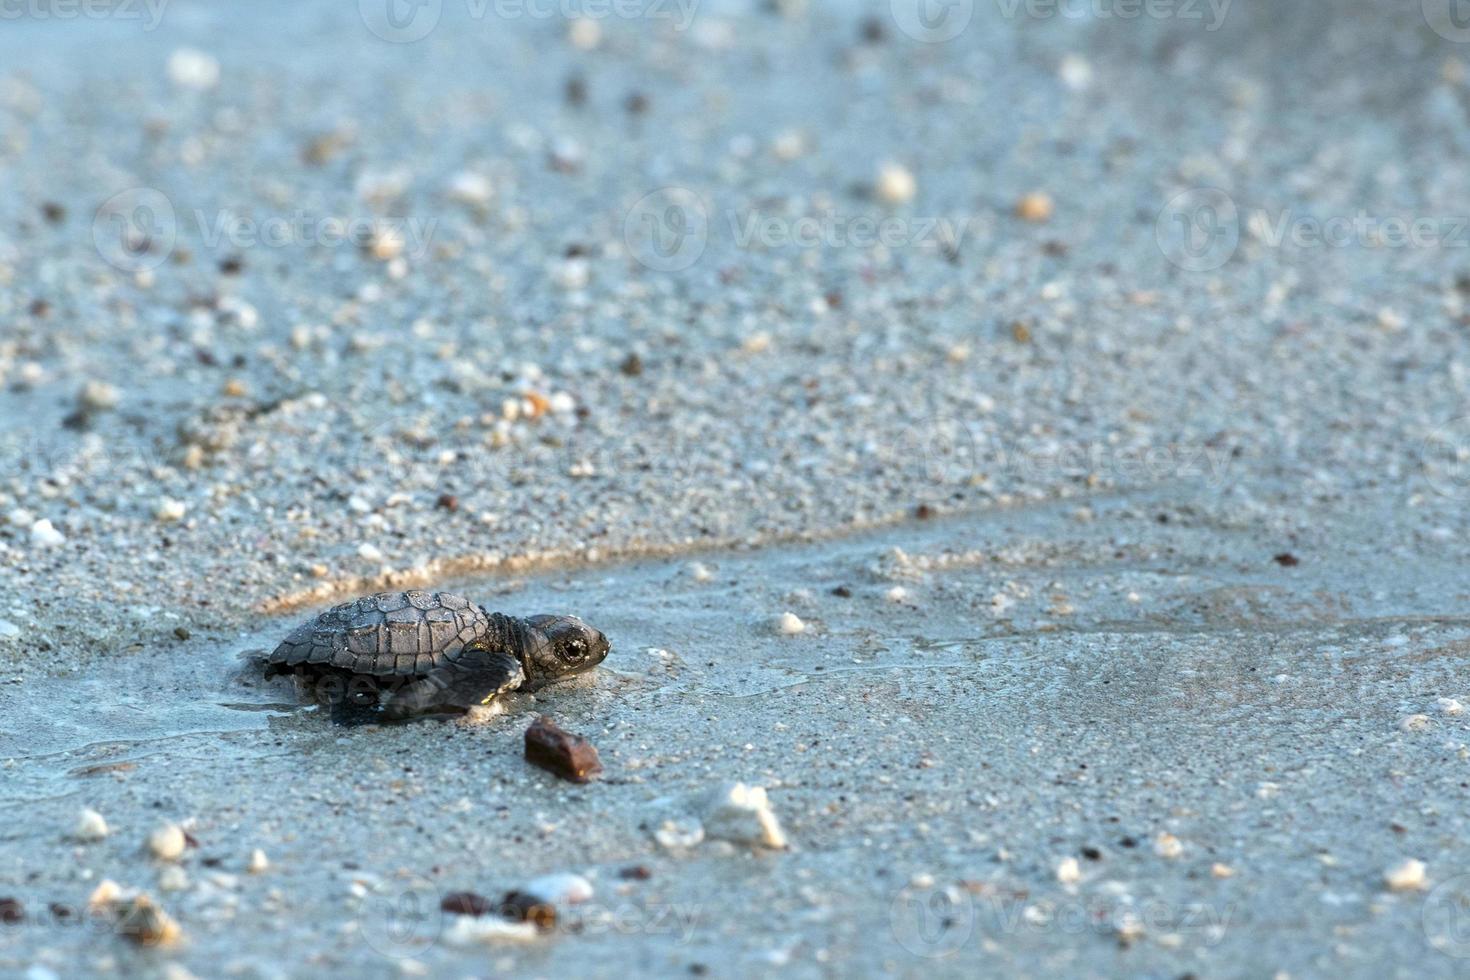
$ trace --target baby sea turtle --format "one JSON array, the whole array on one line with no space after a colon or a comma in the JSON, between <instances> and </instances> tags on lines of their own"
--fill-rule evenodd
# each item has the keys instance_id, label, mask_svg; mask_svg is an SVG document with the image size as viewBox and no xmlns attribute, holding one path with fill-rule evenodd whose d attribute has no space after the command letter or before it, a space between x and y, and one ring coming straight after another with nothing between
<instances>
[{"instance_id":1,"label":"baby sea turtle","mask_svg":"<svg viewBox=\"0 0 1470 980\"><path fill-rule=\"evenodd\" d=\"M370 595L337 605L295 628L265 660L265 676L293 675L305 682L318 701L330 705L333 719L341 723L404 719L423 714L463 712L516 688L534 689L553 680L585 671L603 661L611 647L605 635L573 616L538 615L524 619L488 612L460 595L413 590Z\"/></svg>"}]
</instances>

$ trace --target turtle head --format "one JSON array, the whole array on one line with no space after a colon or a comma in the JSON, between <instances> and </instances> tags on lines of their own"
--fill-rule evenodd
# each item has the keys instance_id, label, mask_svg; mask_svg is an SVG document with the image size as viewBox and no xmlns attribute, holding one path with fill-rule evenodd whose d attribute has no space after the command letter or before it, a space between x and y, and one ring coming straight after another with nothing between
<instances>
[{"instance_id":1,"label":"turtle head","mask_svg":"<svg viewBox=\"0 0 1470 980\"><path fill-rule=\"evenodd\" d=\"M610 644L605 635L574 616L536 615L524 620L531 633L523 661L529 685L535 687L558 678L583 672L601 663L610 650Z\"/></svg>"}]
</instances>

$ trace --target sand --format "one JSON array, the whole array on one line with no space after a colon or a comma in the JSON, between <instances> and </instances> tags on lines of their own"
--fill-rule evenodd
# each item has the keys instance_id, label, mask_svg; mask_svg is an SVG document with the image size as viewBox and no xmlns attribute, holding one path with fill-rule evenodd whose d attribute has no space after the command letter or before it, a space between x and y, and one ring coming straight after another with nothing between
<instances>
[{"instance_id":1,"label":"sand","mask_svg":"<svg viewBox=\"0 0 1470 980\"><path fill-rule=\"evenodd\" d=\"M1126 19L1105 5L961 4L927 27L901 5L624 7L580 19L450 1L404 22L327 4L253 3L249 11L179 0L79 15L28 4L0 30L0 296L0 808L0 973L232 976L705 974L1456 975L1467 955L1464 823L1467 499L1465 44L1434 4L1194 8ZM412 585L454 589L506 613L576 612L609 633L615 649L601 669L462 723L342 730L241 666L303 616L358 591ZM581 874L594 892L546 936L450 921L437 902L456 890L498 896L541 874ZM764 788L790 849L692 838L701 801L732 780ZM174 947L138 950L84 907L102 880L145 890L182 930ZM605 777L576 787L524 763L520 734L541 713L598 744ZM176 861L157 858L146 842L166 822L192 840ZM107 837L75 840L84 808L102 815Z\"/></svg>"}]
</instances>

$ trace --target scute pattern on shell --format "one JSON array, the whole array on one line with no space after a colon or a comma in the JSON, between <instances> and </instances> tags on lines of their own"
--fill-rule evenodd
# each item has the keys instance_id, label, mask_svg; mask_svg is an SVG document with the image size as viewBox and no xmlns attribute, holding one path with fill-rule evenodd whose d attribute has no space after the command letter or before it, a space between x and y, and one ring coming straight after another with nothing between
<instances>
[{"instance_id":1,"label":"scute pattern on shell","mask_svg":"<svg viewBox=\"0 0 1470 980\"><path fill-rule=\"evenodd\" d=\"M324 665L373 676L421 676L471 643L491 637L492 623L480 608L457 594L413 591L379 593L339 604L293 630L268 658L268 663L279 666Z\"/></svg>"}]
</instances>

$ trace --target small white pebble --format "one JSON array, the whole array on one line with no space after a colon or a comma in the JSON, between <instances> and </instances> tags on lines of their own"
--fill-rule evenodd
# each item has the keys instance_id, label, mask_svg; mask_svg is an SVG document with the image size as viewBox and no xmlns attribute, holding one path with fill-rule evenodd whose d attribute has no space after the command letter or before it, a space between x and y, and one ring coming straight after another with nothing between
<instances>
[{"instance_id":1,"label":"small white pebble","mask_svg":"<svg viewBox=\"0 0 1470 980\"><path fill-rule=\"evenodd\" d=\"M120 394L117 388L109 383L98 381L89 381L84 385L79 394L78 399L83 409L93 411L101 411L113 409L119 404Z\"/></svg>"},{"instance_id":2,"label":"small white pebble","mask_svg":"<svg viewBox=\"0 0 1470 980\"><path fill-rule=\"evenodd\" d=\"M35 523L36 519L32 512L23 508L15 508L7 514L7 519L10 524L17 528L28 528Z\"/></svg>"},{"instance_id":3,"label":"small white pebble","mask_svg":"<svg viewBox=\"0 0 1470 980\"><path fill-rule=\"evenodd\" d=\"M1068 857L1061 860L1056 867L1056 879L1063 884L1074 884L1080 881L1082 876L1079 862L1073 857Z\"/></svg>"},{"instance_id":4,"label":"small white pebble","mask_svg":"<svg viewBox=\"0 0 1470 980\"><path fill-rule=\"evenodd\" d=\"M91 842L101 840L108 836L109 830L107 823L101 814L89 808L80 811L73 835L78 841Z\"/></svg>"},{"instance_id":5,"label":"small white pebble","mask_svg":"<svg viewBox=\"0 0 1470 980\"><path fill-rule=\"evenodd\" d=\"M155 509L155 518L160 522L175 522L183 519L187 511L186 505L182 502L166 496L160 499Z\"/></svg>"},{"instance_id":6,"label":"small white pebble","mask_svg":"<svg viewBox=\"0 0 1470 980\"><path fill-rule=\"evenodd\" d=\"M384 560L384 553L376 546L368 542L364 542L357 550L358 556L368 561L377 562Z\"/></svg>"},{"instance_id":7,"label":"small white pebble","mask_svg":"<svg viewBox=\"0 0 1470 980\"><path fill-rule=\"evenodd\" d=\"M1426 865L1417 859L1407 859L1388 869L1384 874L1384 882L1391 891L1412 891L1424 889L1427 884Z\"/></svg>"},{"instance_id":8,"label":"small white pebble","mask_svg":"<svg viewBox=\"0 0 1470 980\"><path fill-rule=\"evenodd\" d=\"M1175 859L1181 856L1183 852L1182 842L1175 836L1167 832L1163 832L1154 837L1154 851L1158 856L1168 859Z\"/></svg>"},{"instance_id":9,"label":"small white pebble","mask_svg":"<svg viewBox=\"0 0 1470 980\"><path fill-rule=\"evenodd\" d=\"M1058 77L1066 87L1074 91L1083 91L1091 85L1093 73L1091 66L1084 58L1075 54L1068 54L1063 57L1058 67Z\"/></svg>"},{"instance_id":10,"label":"small white pebble","mask_svg":"<svg viewBox=\"0 0 1470 980\"><path fill-rule=\"evenodd\" d=\"M693 818L665 819L654 832L654 838L661 847L670 850L676 850L694 847L704 840L705 832L702 824Z\"/></svg>"},{"instance_id":11,"label":"small white pebble","mask_svg":"<svg viewBox=\"0 0 1470 980\"><path fill-rule=\"evenodd\" d=\"M493 196L493 185L488 177L480 173L469 171L456 173L450 180L448 186L448 194L452 199L462 203L478 206L482 206L489 203Z\"/></svg>"},{"instance_id":12,"label":"small white pebble","mask_svg":"<svg viewBox=\"0 0 1470 980\"><path fill-rule=\"evenodd\" d=\"M587 17L577 17L570 22L568 29L568 39L573 46L579 50L589 51L598 47L602 39L602 28L597 20Z\"/></svg>"},{"instance_id":13,"label":"small white pebble","mask_svg":"<svg viewBox=\"0 0 1470 980\"><path fill-rule=\"evenodd\" d=\"M520 891L545 903L560 907L585 903L593 897L594 891L590 882L583 876L566 872L561 872L538 876L520 887Z\"/></svg>"},{"instance_id":14,"label":"small white pebble","mask_svg":"<svg viewBox=\"0 0 1470 980\"><path fill-rule=\"evenodd\" d=\"M701 583L706 583L710 581L714 578L714 574L708 566L701 562L694 561L689 563L685 566L687 575L695 581Z\"/></svg>"},{"instance_id":15,"label":"small white pebble","mask_svg":"<svg viewBox=\"0 0 1470 980\"><path fill-rule=\"evenodd\" d=\"M1454 698L1441 697L1436 700L1435 705L1437 709L1441 714L1454 716L1462 714L1465 710L1463 704Z\"/></svg>"},{"instance_id":16,"label":"small white pebble","mask_svg":"<svg viewBox=\"0 0 1470 980\"><path fill-rule=\"evenodd\" d=\"M66 538L62 532L55 528L50 520L44 518L37 521L31 526L30 533L33 544L42 547L49 547L58 546L64 543Z\"/></svg>"},{"instance_id":17,"label":"small white pebble","mask_svg":"<svg viewBox=\"0 0 1470 980\"><path fill-rule=\"evenodd\" d=\"M707 835L712 838L775 849L787 848L787 839L771 806L765 788L736 782L723 785L707 797L702 821Z\"/></svg>"},{"instance_id":18,"label":"small white pebble","mask_svg":"<svg viewBox=\"0 0 1470 980\"><path fill-rule=\"evenodd\" d=\"M1431 727L1432 721L1427 714L1417 713L1403 718L1399 723L1400 730L1407 733L1425 731Z\"/></svg>"},{"instance_id":19,"label":"small white pebble","mask_svg":"<svg viewBox=\"0 0 1470 980\"><path fill-rule=\"evenodd\" d=\"M248 873L259 874L268 870L270 863L264 851L257 848L252 851L247 866Z\"/></svg>"},{"instance_id":20,"label":"small white pebble","mask_svg":"<svg viewBox=\"0 0 1470 980\"><path fill-rule=\"evenodd\" d=\"M909 591L904 587L899 585L895 585L887 591L886 597L889 602L901 603L905 601L909 598Z\"/></svg>"},{"instance_id":21,"label":"small white pebble","mask_svg":"<svg viewBox=\"0 0 1470 980\"><path fill-rule=\"evenodd\" d=\"M220 64L214 57L204 52L189 48L181 48L174 51L168 59L167 68L168 74L172 82L180 87L200 91L211 89L218 84L220 76Z\"/></svg>"},{"instance_id":22,"label":"small white pebble","mask_svg":"<svg viewBox=\"0 0 1470 980\"><path fill-rule=\"evenodd\" d=\"M177 892L186 890L189 886L189 881L187 875L183 869L177 865L171 863L160 872L158 880L158 886L161 891L168 892Z\"/></svg>"},{"instance_id":23,"label":"small white pebble","mask_svg":"<svg viewBox=\"0 0 1470 980\"><path fill-rule=\"evenodd\" d=\"M908 169L897 163L887 162L879 168L875 189L877 197L884 203L895 205L907 204L913 200L917 192L916 179Z\"/></svg>"},{"instance_id":24,"label":"small white pebble","mask_svg":"<svg viewBox=\"0 0 1470 980\"><path fill-rule=\"evenodd\" d=\"M807 625L797 616L789 611L781 614L777 621L777 628L780 633L787 635L799 634L805 631Z\"/></svg>"},{"instance_id":25,"label":"small white pebble","mask_svg":"<svg viewBox=\"0 0 1470 980\"><path fill-rule=\"evenodd\" d=\"M165 823L151 833L147 842L149 849L154 856L162 860L173 861L182 856L187 846L187 840L183 831L177 824Z\"/></svg>"},{"instance_id":26,"label":"small white pebble","mask_svg":"<svg viewBox=\"0 0 1470 980\"><path fill-rule=\"evenodd\" d=\"M1230 878L1235 875L1235 870L1230 866L1224 863L1216 862L1211 866L1211 872L1214 877L1222 879Z\"/></svg>"}]
</instances>

